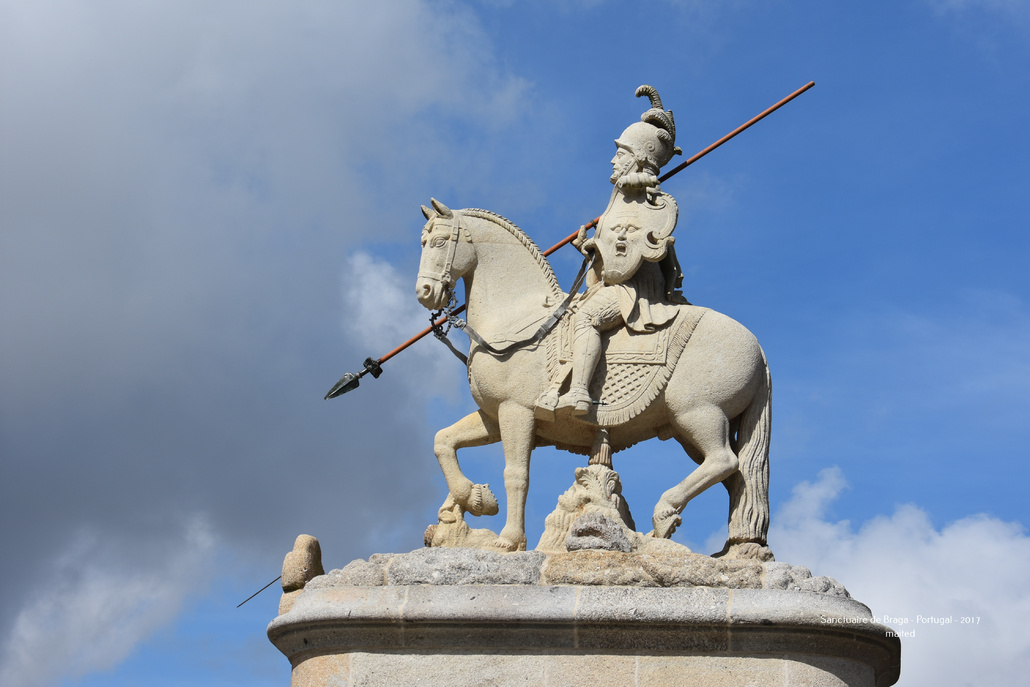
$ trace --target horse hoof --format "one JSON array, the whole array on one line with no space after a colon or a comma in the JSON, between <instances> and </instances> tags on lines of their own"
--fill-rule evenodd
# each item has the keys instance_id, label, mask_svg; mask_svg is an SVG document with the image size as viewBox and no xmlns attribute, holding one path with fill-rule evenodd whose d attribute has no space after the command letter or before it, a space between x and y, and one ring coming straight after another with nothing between
<instances>
[{"instance_id":1,"label":"horse hoof","mask_svg":"<svg viewBox=\"0 0 1030 687\"><path fill-rule=\"evenodd\" d=\"M775 560L774 556L771 550L768 546L755 542L740 542L731 544L727 542L723 549L719 552L712 554L711 558L721 558L729 560L755 560L763 562L770 562Z\"/></svg>"},{"instance_id":2,"label":"horse hoof","mask_svg":"<svg viewBox=\"0 0 1030 687\"><path fill-rule=\"evenodd\" d=\"M649 535L658 538L670 538L677 528L683 522L681 516L673 509L664 509L660 512L656 510L653 520L654 529Z\"/></svg>"},{"instance_id":3,"label":"horse hoof","mask_svg":"<svg viewBox=\"0 0 1030 687\"><path fill-rule=\"evenodd\" d=\"M500 511L496 497L490 489L488 485L478 484L474 484L466 508L467 512L475 516L490 515L495 515Z\"/></svg>"},{"instance_id":4,"label":"horse hoof","mask_svg":"<svg viewBox=\"0 0 1030 687\"><path fill-rule=\"evenodd\" d=\"M526 547L526 541L522 540L518 542L512 542L508 539L502 536L499 536L492 544L490 548L497 551L506 553L510 552L525 551Z\"/></svg>"}]
</instances>

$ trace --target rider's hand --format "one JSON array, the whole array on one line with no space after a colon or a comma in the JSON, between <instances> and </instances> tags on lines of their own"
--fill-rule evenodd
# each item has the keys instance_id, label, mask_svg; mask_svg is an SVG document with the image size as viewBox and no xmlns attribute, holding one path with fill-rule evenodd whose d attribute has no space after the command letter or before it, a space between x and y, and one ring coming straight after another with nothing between
<instances>
[{"instance_id":1,"label":"rider's hand","mask_svg":"<svg viewBox=\"0 0 1030 687\"><path fill-rule=\"evenodd\" d=\"M594 240L587 237L588 225L584 225L579 228L579 231L576 237L572 242L572 245L578 249L584 256L589 257L593 251L595 246Z\"/></svg>"},{"instance_id":2,"label":"rider's hand","mask_svg":"<svg viewBox=\"0 0 1030 687\"><path fill-rule=\"evenodd\" d=\"M576 237L572 241L572 245L579 250L587 239L587 225L582 225L579 229Z\"/></svg>"}]
</instances>

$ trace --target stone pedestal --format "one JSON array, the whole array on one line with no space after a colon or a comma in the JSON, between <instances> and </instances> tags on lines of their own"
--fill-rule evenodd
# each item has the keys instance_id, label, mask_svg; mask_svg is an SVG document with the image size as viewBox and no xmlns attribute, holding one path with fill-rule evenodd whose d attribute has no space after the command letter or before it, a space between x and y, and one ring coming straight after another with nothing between
<instances>
[{"instance_id":1,"label":"stone pedestal","mask_svg":"<svg viewBox=\"0 0 1030 687\"><path fill-rule=\"evenodd\" d=\"M783 582L783 564L751 564L761 569L760 587L739 589L714 586L644 586L548 584L549 557L537 556L517 574L521 581L498 584L490 565L457 571L465 579L453 584L446 574L412 583L403 572L390 577L390 561L377 572L366 568L315 578L289 612L272 621L267 634L293 665L292 687L335 685L444 685L448 687L527 685L703 685L707 687L785 685L884 687L896 683L900 668L900 641L884 626L875 623L868 608L843 594L801 591L794 576L786 575L788 589L765 588ZM730 582L732 577L716 572L716 582ZM589 567L590 555L581 559Z\"/></svg>"}]
</instances>

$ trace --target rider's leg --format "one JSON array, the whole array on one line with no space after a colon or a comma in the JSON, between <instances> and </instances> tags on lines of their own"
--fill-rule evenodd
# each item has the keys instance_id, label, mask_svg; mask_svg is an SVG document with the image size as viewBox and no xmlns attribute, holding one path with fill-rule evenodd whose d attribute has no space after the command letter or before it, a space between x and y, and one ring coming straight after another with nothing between
<instances>
[{"instance_id":1,"label":"rider's leg","mask_svg":"<svg viewBox=\"0 0 1030 687\"><path fill-rule=\"evenodd\" d=\"M601 355L601 332L621 325L623 321L614 287L605 287L592 294L582 305L575 314L573 322L573 366L569 390L560 403L558 407L573 407L573 413L579 415L588 413L592 402L589 392L589 385Z\"/></svg>"},{"instance_id":2,"label":"rider's leg","mask_svg":"<svg viewBox=\"0 0 1030 687\"><path fill-rule=\"evenodd\" d=\"M589 383L601 355L601 338L600 331L589 322L582 324L578 320L574 325L573 354L573 367L569 391L562 405L570 405L574 407L573 414L587 414L592 400L589 393Z\"/></svg>"}]
</instances>

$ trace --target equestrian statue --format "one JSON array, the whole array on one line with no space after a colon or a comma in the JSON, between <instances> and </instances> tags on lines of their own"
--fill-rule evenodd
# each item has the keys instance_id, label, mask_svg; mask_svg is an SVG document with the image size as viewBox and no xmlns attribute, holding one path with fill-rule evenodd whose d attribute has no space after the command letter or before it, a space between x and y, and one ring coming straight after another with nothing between
<instances>
[{"instance_id":1,"label":"equestrian statue","mask_svg":"<svg viewBox=\"0 0 1030 687\"><path fill-rule=\"evenodd\" d=\"M642 85L635 94L648 97L651 107L616 139L610 200L591 237L584 226L572 243L584 254L585 291L579 294L580 280L565 294L544 254L524 232L506 218L481 209L452 210L435 199L423 209L422 251L416 290L418 301L429 310L446 312L472 339L467 360L470 390L479 409L436 433L434 448L450 493L441 511L441 525L465 514L493 515L499 503L487 485L475 484L461 472L457 450L501 442L505 458L506 521L500 533L472 529L463 544L512 552L526 548L525 509L533 447L548 445L590 456L590 464L611 467L611 454L651 438L676 439L697 466L680 482L663 493L654 510L648 539L667 540L681 522L681 512L691 499L721 481L729 493L729 536L721 556L771 559L766 540L769 523L768 485L771 414L771 386L767 360L755 337L739 323L718 312L691 304L678 292L682 278L673 247L678 211L675 199L660 188L659 172L680 150L675 145L676 130L672 112L664 109L656 89ZM454 289L464 280L468 321L454 318ZM577 480L603 479L577 468Z\"/></svg>"}]
</instances>

